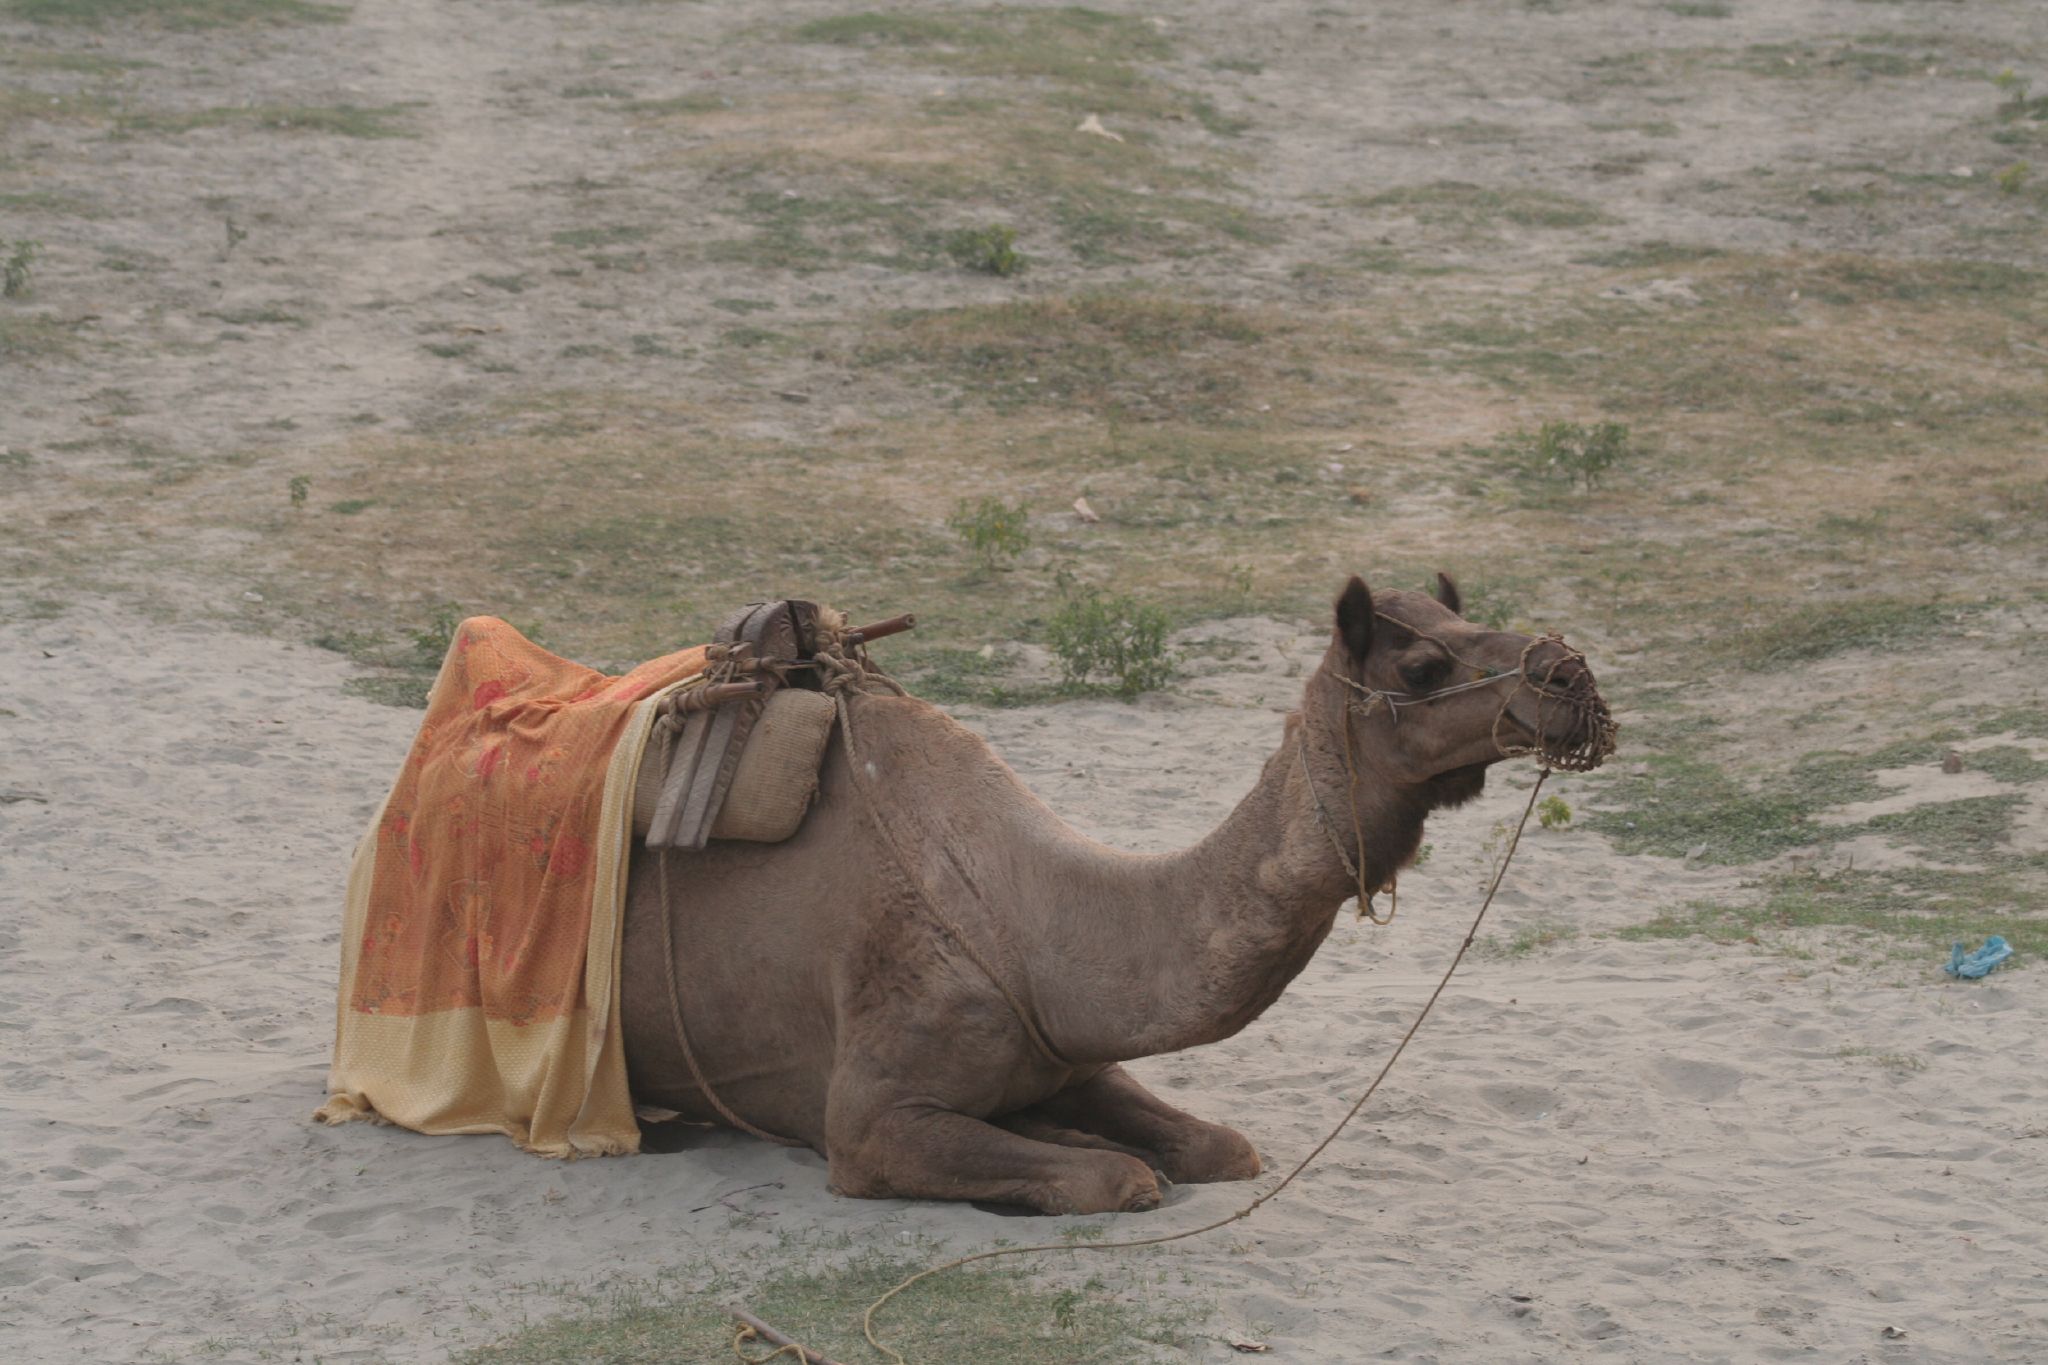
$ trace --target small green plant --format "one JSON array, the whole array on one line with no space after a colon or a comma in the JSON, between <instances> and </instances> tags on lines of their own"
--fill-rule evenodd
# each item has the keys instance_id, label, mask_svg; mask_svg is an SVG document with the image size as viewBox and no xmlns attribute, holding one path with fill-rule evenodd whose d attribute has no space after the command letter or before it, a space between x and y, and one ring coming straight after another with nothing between
<instances>
[{"instance_id":1,"label":"small green plant","mask_svg":"<svg viewBox=\"0 0 2048 1365\"><path fill-rule=\"evenodd\" d=\"M2040 120L2048 117L2048 96L2030 97L2031 80L2008 68L1993 76L1993 84L2006 94L2006 99L1998 106L1997 115L2003 122L2024 119Z\"/></svg>"},{"instance_id":2,"label":"small green plant","mask_svg":"<svg viewBox=\"0 0 2048 1365\"><path fill-rule=\"evenodd\" d=\"M310 478L305 475L294 475L288 482L288 493L291 506L298 509L306 505L310 491Z\"/></svg>"},{"instance_id":3,"label":"small green plant","mask_svg":"<svg viewBox=\"0 0 2048 1365\"><path fill-rule=\"evenodd\" d=\"M2025 182L2031 170L2030 163L2023 160L2010 166L1996 175L1993 180L2001 192L2008 194L2017 194Z\"/></svg>"},{"instance_id":4,"label":"small green plant","mask_svg":"<svg viewBox=\"0 0 2048 1365\"><path fill-rule=\"evenodd\" d=\"M1544 478L1564 477L1570 484L1592 491L1607 472L1633 453L1630 429L1623 423L1604 422L1588 426L1573 422L1546 422L1535 433L1517 432L1510 438L1505 452L1524 472Z\"/></svg>"},{"instance_id":5,"label":"small green plant","mask_svg":"<svg viewBox=\"0 0 2048 1365\"><path fill-rule=\"evenodd\" d=\"M1553 794L1543 799L1535 808L1541 827L1545 829L1556 829L1568 827L1574 817L1571 809L1561 796Z\"/></svg>"},{"instance_id":6,"label":"small green plant","mask_svg":"<svg viewBox=\"0 0 2048 1365\"><path fill-rule=\"evenodd\" d=\"M465 614L457 603L443 603L433 609L425 625L407 632L412 644L414 666L423 669L434 669L439 667L453 641L456 630Z\"/></svg>"},{"instance_id":7,"label":"small green plant","mask_svg":"<svg viewBox=\"0 0 2048 1365\"><path fill-rule=\"evenodd\" d=\"M1522 926L1506 940L1490 935L1477 941L1474 945L1481 957L1494 960L1523 959L1577 938L1577 931L1574 926L1546 919L1540 919Z\"/></svg>"},{"instance_id":8,"label":"small green plant","mask_svg":"<svg viewBox=\"0 0 2048 1365\"><path fill-rule=\"evenodd\" d=\"M962 499L946 523L976 555L983 572L994 572L1006 560L1013 561L1029 548L1028 505L1021 501L1012 506L991 495L978 500Z\"/></svg>"},{"instance_id":9,"label":"small green plant","mask_svg":"<svg viewBox=\"0 0 2048 1365\"><path fill-rule=\"evenodd\" d=\"M1067 599L1048 624L1048 644L1060 661L1065 680L1072 685L1090 686L1092 679L1101 678L1119 694L1128 697L1162 686L1172 675L1176 661L1166 646L1167 618L1162 610L1126 595L1106 596L1092 587Z\"/></svg>"},{"instance_id":10,"label":"small green plant","mask_svg":"<svg viewBox=\"0 0 2048 1365\"><path fill-rule=\"evenodd\" d=\"M1226 593L1239 599L1249 598L1252 593L1254 584L1254 572L1252 566L1238 562L1225 570L1223 576Z\"/></svg>"},{"instance_id":11,"label":"small green plant","mask_svg":"<svg viewBox=\"0 0 2048 1365\"><path fill-rule=\"evenodd\" d=\"M1013 276L1021 272L1028 263L1027 258L1015 249L1016 231L1006 226L992 225L973 229L963 229L952 234L947 241L947 252L956 263L966 270L1003 277Z\"/></svg>"},{"instance_id":12,"label":"small green plant","mask_svg":"<svg viewBox=\"0 0 2048 1365\"><path fill-rule=\"evenodd\" d=\"M0 296L15 298L27 295L31 286L32 264L41 249L41 243L31 239L21 239L10 244L0 241L0 248L7 251L4 261L0 261Z\"/></svg>"}]
</instances>

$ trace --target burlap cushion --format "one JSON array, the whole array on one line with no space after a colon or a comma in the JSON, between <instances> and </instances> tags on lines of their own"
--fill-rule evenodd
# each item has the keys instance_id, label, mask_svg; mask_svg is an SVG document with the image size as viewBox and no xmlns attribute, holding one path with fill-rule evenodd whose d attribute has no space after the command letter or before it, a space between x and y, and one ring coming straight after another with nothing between
<instances>
[{"instance_id":1,"label":"burlap cushion","mask_svg":"<svg viewBox=\"0 0 2048 1365\"><path fill-rule=\"evenodd\" d=\"M837 712L830 698L819 692L784 687L771 695L746 741L730 787L711 832L713 838L777 843L796 833L816 792L824 753ZM640 770L634 799L634 824L637 836L645 838L666 775L659 761L663 737L657 729Z\"/></svg>"}]
</instances>

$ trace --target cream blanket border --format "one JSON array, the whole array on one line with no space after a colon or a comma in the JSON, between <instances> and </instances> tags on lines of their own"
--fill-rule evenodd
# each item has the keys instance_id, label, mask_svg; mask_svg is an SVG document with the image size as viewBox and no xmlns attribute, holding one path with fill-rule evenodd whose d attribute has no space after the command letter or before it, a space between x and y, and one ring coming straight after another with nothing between
<instances>
[{"instance_id":1,"label":"cream blanket border","mask_svg":"<svg viewBox=\"0 0 2048 1365\"><path fill-rule=\"evenodd\" d=\"M521 1026L482 1018L478 1008L399 1018L355 1014L347 1007L368 920L372 869L389 794L379 804L352 860L347 886L333 1056L328 1080L329 1099L313 1116L328 1125L357 1121L390 1122L428 1133L502 1133L535 1154L553 1157L632 1154L640 1147L626 1071L620 997L624 911L632 846L632 801L641 763L655 719L670 694L703 681L701 673L658 690L635 705L608 763L595 846L604 851L595 875L584 983L585 1008L544 1025ZM363 1055L397 1059L405 1071L425 1071L439 1059L472 1055L479 1040L499 1067L495 1076L446 1077L424 1074L368 1078L385 1097L381 1108L364 1092ZM547 1116L568 1114L566 1132Z\"/></svg>"}]
</instances>

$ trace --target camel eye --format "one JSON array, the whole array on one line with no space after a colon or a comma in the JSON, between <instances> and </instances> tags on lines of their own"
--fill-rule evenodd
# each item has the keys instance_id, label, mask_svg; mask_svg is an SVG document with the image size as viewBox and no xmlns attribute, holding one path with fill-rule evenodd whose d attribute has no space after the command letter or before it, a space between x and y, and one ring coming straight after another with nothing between
<instances>
[{"instance_id":1,"label":"camel eye","mask_svg":"<svg viewBox=\"0 0 2048 1365\"><path fill-rule=\"evenodd\" d=\"M1447 668L1447 660L1432 659L1425 662L1401 665L1399 671L1405 683L1412 688L1423 690L1433 687L1443 679Z\"/></svg>"}]
</instances>

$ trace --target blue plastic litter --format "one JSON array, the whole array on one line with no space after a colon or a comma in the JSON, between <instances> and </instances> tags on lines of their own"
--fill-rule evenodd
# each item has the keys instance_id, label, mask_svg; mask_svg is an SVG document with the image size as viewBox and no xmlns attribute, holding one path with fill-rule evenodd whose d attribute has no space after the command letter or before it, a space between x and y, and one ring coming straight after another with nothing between
<instances>
[{"instance_id":1,"label":"blue plastic litter","mask_svg":"<svg viewBox=\"0 0 2048 1365\"><path fill-rule=\"evenodd\" d=\"M1982 978L2013 955L2013 950L2002 936L1990 935L1983 946L1973 952L1966 952L1963 942L1954 942L1950 960L1943 968L1950 976L1960 979L1975 979Z\"/></svg>"}]
</instances>

